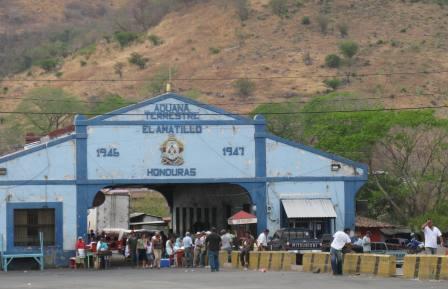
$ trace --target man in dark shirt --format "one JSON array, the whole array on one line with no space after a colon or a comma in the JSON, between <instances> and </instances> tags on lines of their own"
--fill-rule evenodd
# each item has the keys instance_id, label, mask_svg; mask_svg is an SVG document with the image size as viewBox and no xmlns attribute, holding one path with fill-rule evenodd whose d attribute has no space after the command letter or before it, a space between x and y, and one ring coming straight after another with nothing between
<instances>
[{"instance_id":1,"label":"man in dark shirt","mask_svg":"<svg viewBox=\"0 0 448 289\"><path fill-rule=\"evenodd\" d=\"M209 265L210 263L211 272L218 272L219 270L219 252L221 245L221 238L216 232L216 228L211 228L211 232L212 233L207 236L205 241L208 251Z\"/></svg>"},{"instance_id":2,"label":"man in dark shirt","mask_svg":"<svg viewBox=\"0 0 448 289\"><path fill-rule=\"evenodd\" d=\"M127 241L127 245L129 248L129 253L131 257L133 265L136 266L138 265L137 250L137 238L134 231L131 231L131 233Z\"/></svg>"}]
</instances>

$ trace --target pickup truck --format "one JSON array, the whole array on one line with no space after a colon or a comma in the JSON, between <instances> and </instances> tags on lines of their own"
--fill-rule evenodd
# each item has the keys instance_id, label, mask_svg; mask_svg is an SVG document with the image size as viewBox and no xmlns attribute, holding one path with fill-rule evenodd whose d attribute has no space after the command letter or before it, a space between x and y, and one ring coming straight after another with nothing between
<instances>
[{"instance_id":1,"label":"pickup truck","mask_svg":"<svg viewBox=\"0 0 448 289\"><path fill-rule=\"evenodd\" d=\"M322 243L320 239L316 239L312 237L312 232L308 230L304 229L296 228L284 228L276 231L271 240L269 244L271 250L277 250L296 251L297 253L301 253L313 251L321 251Z\"/></svg>"},{"instance_id":2,"label":"pickup truck","mask_svg":"<svg viewBox=\"0 0 448 289\"><path fill-rule=\"evenodd\" d=\"M391 246L383 242L372 242L371 245L371 253L374 254L381 254L395 256L396 258L396 262L397 266L401 267L403 264L404 257L406 254L406 250L402 249L401 247Z\"/></svg>"}]
</instances>

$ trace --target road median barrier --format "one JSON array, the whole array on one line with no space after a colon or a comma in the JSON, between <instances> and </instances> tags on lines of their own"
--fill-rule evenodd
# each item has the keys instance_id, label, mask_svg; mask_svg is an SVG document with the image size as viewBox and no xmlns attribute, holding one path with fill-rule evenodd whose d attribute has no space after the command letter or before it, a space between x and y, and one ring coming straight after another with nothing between
<instances>
[{"instance_id":1,"label":"road median barrier","mask_svg":"<svg viewBox=\"0 0 448 289\"><path fill-rule=\"evenodd\" d=\"M395 256L386 255L370 254L345 254L344 258L343 271L346 274L365 274L386 277L391 277L395 276L396 272L396 260Z\"/></svg>"},{"instance_id":2,"label":"road median barrier","mask_svg":"<svg viewBox=\"0 0 448 289\"><path fill-rule=\"evenodd\" d=\"M434 280L448 280L448 256L426 255L407 255L404 259L403 270L403 274L405 278L411 279Z\"/></svg>"},{"instance_id":3,"label":"road median barrier","mask_svg":"<svg viewBox=\"0 0 448 289\"><path fill-rule=\"evenodd\" d=\"M314 253L305 253L303 256L303 272L324 273L331 272L331 270L330 253L321 252L318 252Z\"/></svg>"}]
</instances>

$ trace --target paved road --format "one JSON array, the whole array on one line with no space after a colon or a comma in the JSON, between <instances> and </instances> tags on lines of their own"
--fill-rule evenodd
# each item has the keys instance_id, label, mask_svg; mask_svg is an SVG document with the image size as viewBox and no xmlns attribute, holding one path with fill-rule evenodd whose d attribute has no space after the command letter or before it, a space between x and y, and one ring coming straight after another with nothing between
<instances>
[{"instance_id":1,"label":"paved road","mask_svg":"<svg viewBox=\"0 0 448 289\"><path fill-rule=\"evenodd\" d=\"M180 269L144 270L125 268L116 268L106 271L91 271L63 269L59 270L31 271L11 271L7 273L0 272L0 288L9 289L23 288L30 289L97 289L101 288L114 289L146 289L150 288L165 289L191 289L211 288L242 289L280 289L284 288L313 289L360 289L379 288L383 289L396 288L416 289L429 288L448 288L448 281L428 281L406 280L399 278L376 278L364 276L345 276L337 277L327 274L320 274L289 272L266 272L246 271L246 272L227 270L215 273L200 269L193 272Z\"/></svg>"}]
</instances>

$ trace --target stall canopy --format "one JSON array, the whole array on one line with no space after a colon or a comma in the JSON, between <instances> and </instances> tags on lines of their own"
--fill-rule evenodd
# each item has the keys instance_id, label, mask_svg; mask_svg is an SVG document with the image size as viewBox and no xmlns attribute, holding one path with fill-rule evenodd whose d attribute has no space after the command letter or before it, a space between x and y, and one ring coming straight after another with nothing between
<instances>
[{"instance_id":1,"label":"stall canopy","mask_svg":"<svg viewBox=\"0 0 448 289\"><path fill-rule=\"evenodd\" d=\"M244 211L239 211L239 212L235 214L228 219L228 224L231 225L236 225L253 224L257 223L257 219L255 215L248 213Z\"/></svg>"},{"instance_id":2,"label":"stall canopy","mask_svg":"<svg viewBox=\"0 0 448 289\"><path fill-rule=\"evenodd\" d=\"M283 199L282 203L288 218L336 218L337 216L332 203L330 199Z\"/></svg>"}]
</instances>

